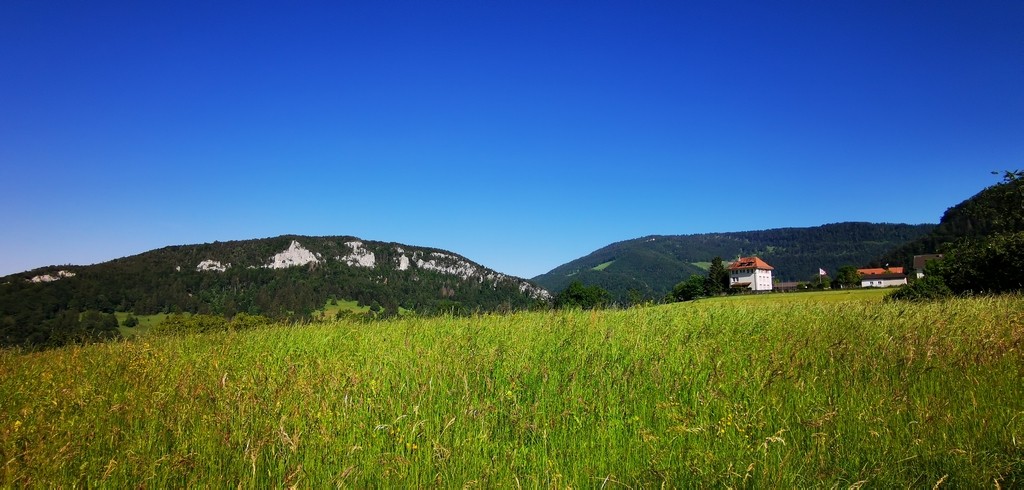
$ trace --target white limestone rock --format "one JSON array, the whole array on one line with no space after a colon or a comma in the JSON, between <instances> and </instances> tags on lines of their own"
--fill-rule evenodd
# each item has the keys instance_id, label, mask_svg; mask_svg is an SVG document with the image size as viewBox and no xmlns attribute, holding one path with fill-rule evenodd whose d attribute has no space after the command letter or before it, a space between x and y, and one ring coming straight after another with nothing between
<instances>
[{"instance_id":1,"label":"white limestone rock","mask_svg":"<svg viewBox=\"0 0 1024 490\"><path fill-rule=\"evenodd\" d=\"M405 271L410 267L411 262L408 256L404 255L399 256L398 261L399 261L398 270Z\"/></svg>"},{"instance_id":2,"label":"white limestone rock","mask_svg":"<svg viewBox=\"0 0 1024 490\"><path fill-rule=\"evenodd\" d=\"M432 251L430 260L417 259L415 262L418 268L425 270L430 270L439 272L445 274L457 276L464 280L468 280L471 277L478 274L478 268L467 262L459 259L453 256Z\"/></svg>"},{"instance_id":3,"label":"white limestone rock","mask_svg":"<svg viewBox=\"0 0 1024 490\"><path fill-rule=\"evenodd\" d=\"M286 268L320 263L319 257L309 250L302 247L298 241L292 240L288 249L275 255L269 260L272 262L264 267L272 269L282 269Z\"/></svg>"},{"instance_id":4,"label":"white limestone rock","mask_svg":"<svg viewBox=\"0 0 1024 490\"><path fill-rule=\"evenodd\" d=\"M353 250L348 254L337 258L350 266L354 266L372 268L376 266L376 259L374 253L366 249L361 241L345 242L345 244Z\"/></svg>"},{"instance_id":5,"label":"white limestone rock","mask_svg":"<svg viewBox=\"0 0 1024 490\"><path fill-rule=\"evenodd\" d=\"M205 271L209 271L224 272L231 267L231 263L223 264L219 261L209 260L204 260L197 265L196 270L200 272Z\"/></svg>"},{"instance_id":6,"label":"white limestone rock","mask_svg":"<svg viewBox=\"0 0 1024 490\"><path fill-rule=\"evenodd\" d=\"M53 274L48 274L38 275L31 278L28 282L37 283L44 283L57 281L64 278L74 277L76 274L70 271L61 270Z\"/></svg>"}]
</instances>

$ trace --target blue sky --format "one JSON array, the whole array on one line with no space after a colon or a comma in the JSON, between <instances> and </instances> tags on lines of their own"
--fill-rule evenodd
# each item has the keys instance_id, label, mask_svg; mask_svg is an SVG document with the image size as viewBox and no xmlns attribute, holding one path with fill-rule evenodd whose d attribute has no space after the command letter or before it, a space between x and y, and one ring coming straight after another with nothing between
<instances>
[{"instance_id":1,"label":"blue sky","mask_svg":"<svg viewBox=\"0 0 1024 490\"><path fill-rule=\"evenodd\" d=\"M554 2L241 2L49 2L8 0L0 9L0 275L52 264L96 263L168 245L298 234L345 235L448 249L503 272L530 278L615 241L647 235L749 230L848 221L935 223L946 209L999 180L989 171L1024 167L1024 2Z\"/></svg>"}]
</instances>

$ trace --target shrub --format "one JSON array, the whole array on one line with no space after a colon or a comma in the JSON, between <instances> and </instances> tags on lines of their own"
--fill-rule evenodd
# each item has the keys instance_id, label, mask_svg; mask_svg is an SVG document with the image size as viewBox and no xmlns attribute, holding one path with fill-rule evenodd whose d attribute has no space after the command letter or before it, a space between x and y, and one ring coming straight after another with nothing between
<instances>
[{"instance_id":1,"label":"shrub","mask_svg":"<svg viewBox=\"0 0 1024 490\"><path fill-rule=\"evenodd\" d=\"M931 275L902 286L889 294L884 298L888 301L900 300L905 301L925 301L942 299L952 296L952 291L939 276Z\"/></svg>"},{"instance_id":2,"label":"shrub","mask_svg":"<svg viewBox=\"0 0 1024 490\"><path fill-rule=\"evenodd\" d=\"M228 321L224 318L219 316L199 314L188 316L176 314L167 317L165 320L153 328L150 332L156 334L162 334L169 335L227 331L228 329Z\"/></svg>"},{"instance_id":3,"label":"shrub","mask_svg":"<svg viewBox=\"0 0 1024 490\"><path fill-rule=\"evenodd\" d=\"M676 284L673 289L671 296L675 301L690 301L702 297L706 295L705 286L705 280L703 276L697 275L691 275L689 279Z\"/></svg>"},{"instance_id":4,"label":"shrub","mask_svg":"<svg viewBox=\"0 0 1024 490\"><path fill-rule=\"evenodd\" d=\"M272 321L268 318L261 315L253 315L245 313L237 313L231 320L229 325L232 330L248 330L265 327L271 325Z\"/></svg>"},{"instance_id":5,"label":"shrub","mask_svg":"<svg viewBox=\"0 0 1024 490\"><path fill-rule=\"evenodd\" d=\"M555 308L573 308L590 309L601 308L609 304L611 300L611 296L609 292L603 288L597 285L585 286L578 281L573 281L566 289L556 295L554 299Z\"/></svg>"}]
</instances>

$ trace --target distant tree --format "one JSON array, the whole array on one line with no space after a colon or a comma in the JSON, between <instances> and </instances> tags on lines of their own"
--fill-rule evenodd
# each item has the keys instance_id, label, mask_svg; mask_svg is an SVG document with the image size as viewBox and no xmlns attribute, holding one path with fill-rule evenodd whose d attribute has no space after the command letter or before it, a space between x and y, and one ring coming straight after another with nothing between
<instances>
[{"instance_id":1,"label":"distant tree","mask_svg":"<svg viewBox=\"0 0 1024 490\"><path fill-rule=\"evenodd\" d=\"M810 278L807 283L809 288L818 289L827 289L831 287L832 281L830 277L826 275L816 274Z\"/></svg>"},{"instance_id":2,"label":"distant tree","mask_svg":"<svg viewBox=\"0 0 1024 490\"><path fill-rule=\"evenodd\" d=\"M645 301L642 294L638 289L632 288L627 291L627 301L629 306L636 306L641 304Z\"/></svg>"},{"instance_id":3,"label":"distant tree","mask_svg":"<svg viewBox=\"0 0 1024 490\"><path fill-rule=\"evenodd\" d=\"M834 282L844 288L856 287L860 285L860 275L857 271L857 267L850 265L846 265L839 268Z\"/></svg>"},{"instance_id":4,"label":"distant tree","mask_svg":"<svg viewBox=\"0 0 1024 490\"><path fill-rule=\"evenodd\" d=\"M134 315L130 314L124 319L123 326L130 328L136 327L139 323L137 318Z\"/></svg>"},{"instance_id":5,"label":"distant tree","mask_svg":"<svg viewBox=\"0 0 1024 490\"><path fill-rule=\"evenodd\" d=\"M469 310L464 307L460 302L449 300L440 300L435 305L434 309L431 313L440 315L461 316L469 315Z\"/></svg>"},{"instance_id":6,"label":"distant tree","mask_svg":"<svg viewBox=\"0 0 1024 490\"><path fill-rule=\"evenodd\" d=\"M233 330L248 330L267 326L273 324L269 318L259 315L251 315L247 313L237 313L231 320L228 327Z\"/></svg>"},{"instance_id":7,"label":"distant tree","mask_svg":"<svg viewBox=\"0 0 1024 490\"><path fill-rule=\"evenodd\" d=\"M717 296L728 290L730 286L729 272L725 268L721 257L717 256L712 259L704 287L705 293L709 296Z\"/></svg>"},{"instance_id":8,"label":"distant tree","mask_svg":"<svg viewBox=\"0 0 1024 490\"><path fill-rule=\"evenodd\" d=\"M685 281L676 284L672 292L672 297L677 301L689 301L706 295L705 286L705 282L706 278L695 274Z\"/></svg>"},{"instance_id":9,"label":"distant tree","mask_svg":"<svg viewBox=\"0 0 1024 490\"><path fill-rule=\"evenodd\" d=\"M52 346L59 346L69 344L77 344L108 340L120 337L117 318L112 314L104 313L94 310L89 310L80 314L76 312L64 310L58 313L56 317L45 323L50 333L48 343Z\"/></svg>"},{"instance_id":10,"label":"distant tree","mask_svg":"<svg viewBox=\"0 0 1024 490\"><path fill-rule=\"evenodd\" d=\"M556 308L575 308L590 309L599 308L607 305L611 299L609 292L597 285L585 286L580 281L573 281L566 289L556 295L554 303Z\"/></svg>"},{"instance_id":11,"label":"distant tree","mask_svg":"<svg viewBox=\"0 0 1024 490\"><path fill-rule=\"evenodd\" d=\"M89 338L99 340L105 338L113 338L118 330L119 323L113 314L99 312L90 310L81 315L80 328L85 331Z\"/></svg>"}]
</instances>

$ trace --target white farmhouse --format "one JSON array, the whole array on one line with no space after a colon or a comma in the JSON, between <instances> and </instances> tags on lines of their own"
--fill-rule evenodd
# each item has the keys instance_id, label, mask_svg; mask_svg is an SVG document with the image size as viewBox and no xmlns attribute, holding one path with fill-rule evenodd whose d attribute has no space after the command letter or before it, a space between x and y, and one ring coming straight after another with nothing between
<instances>
[{"instance_id":1,"label":"white farmhouse","mask_svg":"<svg viewBox=\"0 0 1024 490\"><path fill-rule=\"evenodd\" d=\"M741 258L729 265L730 277L730 288L745 288L755 291L771 291L773 287L772 278L773 267L757 257L747 257Z\"/></svg>"},{"instance_id":2,"label":"white farmhouse","mask_svg":"<svg viewBox=\"0 0 1024 490\"><path fill-rule=\"evenodd\" d=\"M891 287L908 284L907 278L903 267L892 267L890 268L869 268L857 269L861 279L861 287Z\"/></svg>"}]
</instances>

